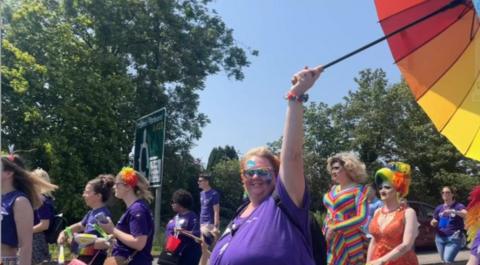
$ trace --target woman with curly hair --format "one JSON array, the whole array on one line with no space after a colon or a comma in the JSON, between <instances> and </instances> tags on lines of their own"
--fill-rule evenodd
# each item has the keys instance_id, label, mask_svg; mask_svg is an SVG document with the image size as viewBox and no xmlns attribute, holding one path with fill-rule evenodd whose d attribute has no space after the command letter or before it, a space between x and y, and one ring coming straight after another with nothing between
<instances>
[{"instance_id":1,"label":"woman with curly hair","mask_svg":"<svg viewBox=\"0 0 480 265\"><path fill-rule=\"evenodd\" d=\"M367 251L367 240L365 234L362 230L362 226L367 222L368 201L367 203L368 191L367 187L361 184L365 181L367 176L365 166L352 152L342 152L327 159L327 169L330 174L335 185L324 195L323 202L327 210L326 220L323 229L327 243L327 263L331 265L352 264L350 265L364 264Z\"/></svg>"},{"instance_id":2,"label":"woman with curly hair","mask_svg":"<svg viewBox=\"0 0 480 265\"><path fill-rule=\"evenodd\" d=\"M171 205L172 209L176 214L167 224L165 233L166 241L167 242L169 237L177 237L180 241L180 243L175 250L174 253L178 258L177 265L183 265L198 264L202 253L200 242L196 242L192 236L196 237L200 237L200 228L199 219L196 213L191 210L193 203L193 198L190 192L180 189L174 192L172 196ZM160 261L158 264L162 264Z\"/></svg>"},{"instance_id":3,"label":"woman with curly hair","mask_svg":"<svg viewBox=\"0 0 480 265\"><path fill-rule=\"evenodd\" d=\"M2 196L1 204L2 202L1 243L1 260L2 264L7 265L13 264L18 265L29 265L32 261L32 240L34 219L33 210L39 208L42 204L42 191L47 192L55 190L57 186L49 183L25 170L23 161L19 156L11 154L1 158L2 166L1 186Z\"/></svg>"},{"instance_id":4,"label":"woman with curly hair","mask_svg":"<svg viewBox=\"0 0 480 265\"><path fill-rule=\"evenodd\" d=\"M386 167L378 170L375 175L375 183L379 188L380 196L385 205L381 208L377 209L369 226L369 231L372 236L368 250L367 265L419 265L418 260L413 249L413 245L418 232L418 228L419 224L414 210L401 201L408 193L411 180L410 173L410 165L399 162L392 162Z\"/></svg>"},{"instance_id":5,"label":"woman with curly hair","mask_svg":"<svg viewBox=\"0 0 480 265\"><path fill-rule=\"evenodd\" d=\"M72 241L72 249L77 255L77 259L90 265L102 265L107 256L107 250L110 245L99 231L95 227L100 216L111 217L111 213L106 204L110 198L112 193L114 182L114 175L102 174L86 183L82 196L85 203L90 209L80 222L72 224L59 234L57 241L60 244L64 244L68 240L66 231L70 231L72 233L81 233L95 235L98 237L94 242L85 246L80 246L74 241Z\"/></svg>"},{"instance_id":6,"label":"woman with curly hair","mask_svg":"<svg viewBox=\"0 0 480 265\"><path fill-rule=\"evenodd\" d=\"M116 239L112 251L112 257L107 258L104 264L107 265L121 264L138 265L151 264L153 259L151 253L154 229L153 215L148 204L153 198L149 188L148 180L141 174L130 167L125 167L117 174L114 188L116 197L123 200L127 208L115 227L109 217L106 223L98 223L107 233L112 235Z\"/></svg>"}]
</instances>

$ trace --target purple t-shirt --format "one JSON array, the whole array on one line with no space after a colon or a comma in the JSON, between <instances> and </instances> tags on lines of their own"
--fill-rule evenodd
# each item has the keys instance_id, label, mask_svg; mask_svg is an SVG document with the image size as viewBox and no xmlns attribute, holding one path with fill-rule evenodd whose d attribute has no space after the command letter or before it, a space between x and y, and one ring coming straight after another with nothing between
<instances>
[{"instance_id":1,"label":"purple t-shirt","mask_svg":"<svg viewBox=\"0 0 480 265\"><path fill-rule=\"evenodd\" d=\"M440 236L452 236L455 231L464 229L464 223L463 218L458 215L452 216L443 212L448 209L454 209L458 212L466 208L462 203L454 202L451 206L447 206L443 204L436 207L433 217L439 222L437 226L437 234Z\"/></svg>"},{"instance_id":2,"label":"purple t-shirt","mask_svg":"<svg viewBox=\"0 0 480 265\"><path fill-rule=\"evenodd\" d=\"M134 255L132 260L128 265L140 265L151 264L153 259L151 253L154 229L153 216L149 207L144 200L137 200L128 207L126 211L121 217L116 226L116 228L135 237L147 235L148 237L145 247ZM117 239L112 251L112 255L127 258L133 254L135 250L129 247L119 240Z\"/></svg>"},{"instance_id":3,"label":"purple t-shirt","mask_svg":"<svg viewBox=\"0 0 480 265\"><path fill-rule=\"evenodd\" d=\"M200 228L198 218L196 214L191 211L189 211L183 214L178 214L172 219L168 223L166 227L165 240L170 236L174 235L175 227L183 229L187 231L192 231L192 234L198 237L200 236ZM193 248L199 248L200 250L200 245L191 238L180 233L179 236L181 243L177 251L181 256L193 254L198 253L190 250ZM200 256L197 257L200 258Z\"/></svg>"},{"instance_id":4,"label":"purple t-shirt","mask_svg":"<svg viewBox=\"0 0 480 265\"><path fill-rule=\"evenodd\" d=\"M310 200L306 190L303 200L303 208L298 208L291 199L279 177L277 177L276 190L289 215L293 217L295 221L301 229L297 228L290 220L287 216L276 204L272 196L267 197L249 216L245 218L235 217L233 229L227 229L222 237L217 243L212 253L210 261L211 265L296 265L314 265L311 243L309 220L309 208Z\"/></svg>"},{"instance_id":5,"label":"purple t-shirt","mask_svg":"<svg viewBox=\"0 0 480 265\"><path fill-rule=\"evenodd\" d=\"M97 222L95 218L98 214L102 213L106 216L111 218L111 213L108 208L104 206L99 208L90 210L83 218L81 222L82 226L86 229L84 229L84 233L93 234L97 235L98 237L102 236L95 230L94 226Z\"/></svg>"},{"instance_id":6,"label":"purple t-shirt","mask_svg":"<svg viewBox=\"0 0 480 265\"><path fill-rule=\"evenodd\" d=\"M41 222L40 221L40 220L44 220L49 219L47 220L52 220L54 216L54 209L53 202L52 198L47 196L43 195L43 201L42 205L38 209L34 210L34 225L36 225Z\"/></svg>"},{"instance_id":7,"label":"purple t-shirt","mask_svg":"<svg viewBox=\"0 0 480 265\"><path fill-rule=\"evenodd\" d=\"M202 191L200 194L201 209L200 216L200 223L203 224L214 224L214 211L213 206L219 204L220 197L219 193L215 190L211 189L207 191Z\"/></svg>"}]
</instances>

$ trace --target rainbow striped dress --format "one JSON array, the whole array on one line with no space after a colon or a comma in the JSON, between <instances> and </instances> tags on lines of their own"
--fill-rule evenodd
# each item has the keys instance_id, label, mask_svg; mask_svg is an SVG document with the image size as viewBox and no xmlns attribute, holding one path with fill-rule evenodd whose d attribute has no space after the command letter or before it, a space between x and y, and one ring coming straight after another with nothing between
<instances>
[{"instance_id":1,"label":"rainbow striped dress","mask_svg":"<svg viewBox=\"0 0 480 265\"><path fill-rule=\"evenodd\" d=\"M326 221L323 230L326 234L327 226L335 231L333 238L327 242L327 263L330 265L342 265L347 264L352 265L365 264L368 245L367 239L361 227L367 222L367 213L368 209L367 194L367 187L357 184L353 186L340 191L340 185L333 186L331 190L324 195L323 202L327 210Z\"/></svg>"}]
</instances>

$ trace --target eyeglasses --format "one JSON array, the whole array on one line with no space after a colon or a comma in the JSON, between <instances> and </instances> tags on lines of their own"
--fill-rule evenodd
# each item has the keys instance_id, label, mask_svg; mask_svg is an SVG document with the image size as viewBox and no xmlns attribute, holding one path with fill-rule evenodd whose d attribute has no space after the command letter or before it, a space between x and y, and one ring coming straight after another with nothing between
<instances>
[{"instance_id":1,"label":"eyeglasses","mask_svg":"<svg viewBox=\"0 0 480 265\"><path fill-rule=\"evenodd\" d=\"M117 186L121 185L125 186L128 185L124 182L115 182L114 185Z\"/></svg>"},{"instance_id":2,"label":"eyeglasses","mask_svg":"<svg viewBox=\"0 0 480 265\"><path fill-rule=\"evenodd\" d=\"M244 175L249 178L253 178L256 175L262 178L266 179L270 179L272 178L272 174L271 169L265 168L261 168L257 169L249 169L244 171Z\"/></svg>"},{"instance_id":3,"label":"eyeglasses","mask_svg":"<svg viewBox=\"0 0 480 265\"><path fill-rule=\"evenodd\" d=\"M451 192L449 191L442 191L441 194L451 194Z\"/></svg>"},{"instance_id":4,"label":"eyeglasses","mask_svg":"<svg viewBox=\"0 0 480 265\"><path fill-rule=\"evenodd\" d=\"M379 190L386 189L384 190L388 190L387 191L392 189L392 187L388 185L380 185L379 188Z\"/></svg>"},{"instance_id":5,"label":"eyeglasses","mask_svg":"<svg viewBox=\"0 0 480 265\"><path fill-rule=\"evenodd\" d=\"M198 180L197 183L200 183L206 181L204 180Z\"/></svg>"}]
</instances>

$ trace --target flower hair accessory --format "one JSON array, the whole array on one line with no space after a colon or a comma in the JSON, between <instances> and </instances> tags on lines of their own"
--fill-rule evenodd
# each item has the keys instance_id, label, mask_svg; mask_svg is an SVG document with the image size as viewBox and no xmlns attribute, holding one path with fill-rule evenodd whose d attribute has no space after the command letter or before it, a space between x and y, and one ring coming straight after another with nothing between
<instances>
[{"instance_id":1,"label":"flower hair accessory","mask_svg":"<svg viewBox=\"0 0 480 265\"><path fill-rule=\"evenodd\" d=\"M120 173L122 180L128 185L132 187L134 187L136 186L138 181L138 177L134 169L130 167L123 167Z\"/></svg>"},{"instance_id":2,"label":"flower hair accessory","mask_svg":"<svg viewBox=\"0 0 480 265\"><path fill-rule=\"evenodd\" d=\"M385 167L378 170L375 175L375 182L378 187L385 181L390 182L393 186L395 190L399 193L401 197L406 197L409 191L409 187L411 180L410 172L411 174L411 168L408 164L400 162L391 162Z\"/></svg>"}]
</instances>

